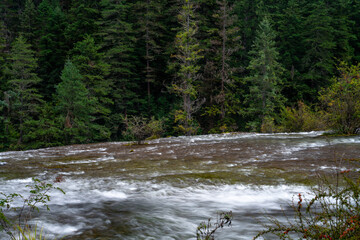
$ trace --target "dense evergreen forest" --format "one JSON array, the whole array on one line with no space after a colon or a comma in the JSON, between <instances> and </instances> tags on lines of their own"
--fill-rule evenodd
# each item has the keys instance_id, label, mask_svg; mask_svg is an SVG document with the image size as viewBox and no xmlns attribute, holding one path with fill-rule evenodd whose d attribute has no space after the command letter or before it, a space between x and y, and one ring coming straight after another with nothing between
<instances>
[{"instance_id":1,"label":"dense evergreen forest","mask_svg":"<svg viewBox=\"0 0 360 240\"><path fill-rule=\"evenodd\" d=\"M360 52L360 0L140 0L0 0L0 149L26 149L88 142L131 140L138 129L149 135L168 135L217 133L232 131L297 131L318 129L334 126L347 133L354 132L359 127L360 110L359 106L360 92L359 68ZM345 115L341 106L352 97ZM346 119L339 119L344 114Z\"/></svg>"}]
</instances>

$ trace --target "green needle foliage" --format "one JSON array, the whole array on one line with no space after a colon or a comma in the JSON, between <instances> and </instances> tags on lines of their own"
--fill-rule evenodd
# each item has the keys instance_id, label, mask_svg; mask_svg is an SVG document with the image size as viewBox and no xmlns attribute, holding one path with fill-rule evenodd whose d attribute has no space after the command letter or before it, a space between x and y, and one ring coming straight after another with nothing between
<instances>
[{"instance_id":1,"label":"green needle foliage","mask_svg":"<svg viewBox=\"0 0 360 240\"><path fill-rule=\"evenodd\" d=\"M36 86L42 81L37 75L35 71L37 67L37 60L34 55L36 54L31 49L31 45L26 43L26 40L21 36L14 41L12 46L11 53L8 59L9 61L9 65L6 71L8 78L9 91L8 89L5 94L6 98L8 116L9 120L7 128L13 128L13 138L17 138L17 143L12 143L21 146L25 135L27 131L24 127L24 124L28 121L35 119L38 112L42 97L38 93Z\"/></svg>"},{"instance_id":2,"label":"green needle foliage","mask_svg":"<svg viewBox=\"0 0 360 240\"><path fill-rule=\"evenodd\" d=\"M61 118L63 123L64 135L67 144L79 142L86 143L97 137L102 138L106 138L108 133L103 131L102 127L92 122L94 119L93 114L96 114L96 107L97 102L95 98L91 96L83 81L82 83L83 77L73 63L69 59L66 63L63 71L61 77L62 82L57 87L57 95L58 103L57 108L61 114Z\"/></svg>"},{"instance_id":3,"label":"green needle foliage","mask_svg":"<svg viewBox=\"0 0 360 240\"><path fill-rule=\"evenodd\" d=\"M196 130L196 124L193 118L193 114L198 111L204 101L198 98L198 93L197 86L199 83L199 73L200 67L197 62L202 58L200 46L199 42L195 36L198 30L195 13L195 3L191 0L184 0L179 14L177 17L181 26L180 31L176 34L175 42L177 53L173 56L177 61L170 65L170 68L176 70L176 80L171 89L182 98L181 105L182 109L176 112L175 120L178 125L177 129L187 135L195 134Z\"/></svg>"},{"instance_id":4,"label":"green needle foliage","mask_svg":"<svg viewBox=\"0 0 360 240\"><path fill-rule=\"evenodd\" d=\"M257 36L254 42L253 48L251 51L252 56L248 68L251 75L245 79L250 87L249 95L246 96L246 102L248 106L246 110L246 114L251 120L248 124L248 128L253 131L259 131L261 127L272 121L275 116L274 113L283 106L284 99L280 92L281 88L283 68L278 60L278 52L275 45L276 44L275 39L276 35L271 25L269 17L264 17L260 24L257 32Z\"/></svg>"}]
</instances>

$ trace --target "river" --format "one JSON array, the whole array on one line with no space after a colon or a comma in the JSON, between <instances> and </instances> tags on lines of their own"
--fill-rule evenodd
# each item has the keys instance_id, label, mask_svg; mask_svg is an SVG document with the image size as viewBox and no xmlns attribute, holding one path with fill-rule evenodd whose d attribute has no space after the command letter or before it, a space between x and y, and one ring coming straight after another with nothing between
<instances>
[{"instance_id":1,"label":"river","mask_svg":"<svg viewBox=\"0 0 360 240\"><path fill-rule=\"evenodd\" d=\"M335 172L349 168L347 161L340 159L359 159L360 147L360 137L324 137L321 132L272 134L236 133L187 137L172 137L149 141L141 145L119 142L79 145L15 152L0 152L0 191L7 193L21 193L25 195L28 190L25 185L30 184L33 177L46 181L50 181L61 175L64 180L56 185L64 190L66 194L55 191L51 192L50 212L42 209L39 214L34 215L33 222L44 229L49 239L53 237L68 239L127 239L164 239L196 239L195 232L199 223L210 218L216 219L218 211L233 211L234 220L231 227L222 229L217 232L216 239L252 239L263 226L258 221L264 221L264 213L277 217L282 217L282 210L288 207L294 195L300 193L310 196L310 185L317 183L316 175L324 173L330 176ZM5 235L0 235L0 239L5 239Z\"/></svg>"}]
</instances>

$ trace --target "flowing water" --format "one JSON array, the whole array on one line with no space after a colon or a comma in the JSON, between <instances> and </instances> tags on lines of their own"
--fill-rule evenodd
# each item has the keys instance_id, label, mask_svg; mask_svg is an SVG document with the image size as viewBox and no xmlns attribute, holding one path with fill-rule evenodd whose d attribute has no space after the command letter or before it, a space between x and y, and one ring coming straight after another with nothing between
<instances>
[{"instance_id":1,"label":"flowing water","mask_svg":"<svg viewBox=\"0 0 360 240\"><path fill-rule=\"evenodd\" d=\"M330 175L336 171L348 168L347 162L339 159L360 159L360 137L323 137L320 132L277 134L259 134L241 133L160 139L150 141L142 145L134 145L118 142L60 147L18 152L0 152L0 192L10 193L17 192L25 195L28 190L24 185L31 184L32 176L45 181L50 181L61 174L63 181L56 184L67 193L51 192L50 211L41 210L40 214L34 215L34 222L43 228L49 238L54 236L65 239L195 239L195 231L199 223L211 217L216 219L217 211L232 211L234 216L232 227L219 230L216 235L217 239L252 239L262 227L259 221L264 221L264 213L278 217L282 217L282 210L287 208L294 195L300 193L305 194L309 193L309 186L316 183L316 175L322 172ZM0 235L0 239L6 239L5 235Z\"/></svg>"}]
</instances>

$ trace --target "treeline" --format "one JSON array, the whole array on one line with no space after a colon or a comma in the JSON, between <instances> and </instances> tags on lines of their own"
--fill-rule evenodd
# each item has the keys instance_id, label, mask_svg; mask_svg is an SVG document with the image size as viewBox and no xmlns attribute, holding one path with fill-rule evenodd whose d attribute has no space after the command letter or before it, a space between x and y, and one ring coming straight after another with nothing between
<instances>
[{"instance_id":1,"label":"treeline","mask_svg":"<svg viewBox=\"0 0 360 240\"><path fill-rule=\"evenodd\" d=\"M311 115L314 106L319 103L321 92L344 74L338 71L337 66L342 62L343 69L360 61L360 0L206 0L12 0L1 0L0 8L0 149L36 148L67 144L129 139L127 130L133 115L162 126L164 135L211 133L230 131L266 131L284 122L284 117L299 114L299 107Z\"/></svg>"}]
</instances>

